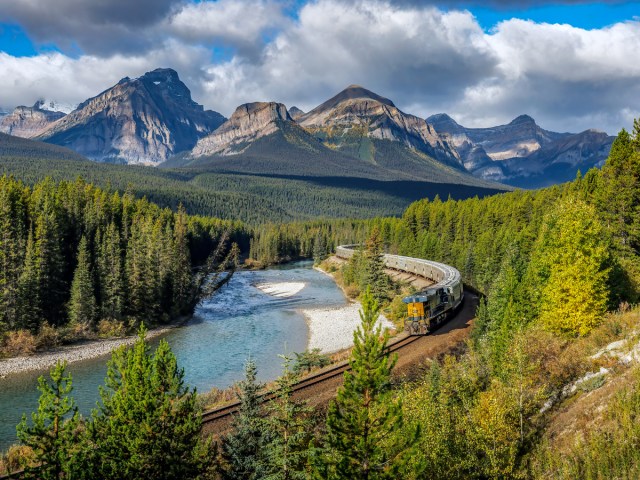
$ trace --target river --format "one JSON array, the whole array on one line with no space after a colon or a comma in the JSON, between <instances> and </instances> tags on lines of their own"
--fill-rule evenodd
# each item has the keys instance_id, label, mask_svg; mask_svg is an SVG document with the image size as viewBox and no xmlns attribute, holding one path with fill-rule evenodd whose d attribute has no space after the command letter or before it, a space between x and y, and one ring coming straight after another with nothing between
<instances>
[{"instance_id":1,"label":"river","mask_svg":"<svg viewBox=\"0 0 640 480\"><path fill-rule=\"evenodd\" d=\"M304 351L307 346L308 328L301 310L309 308L342 306L348 303L343 294L330 277L312 269L312 262L299 262L260 271L239 271L221 291L198 307L192 319L182 327L174 329L162 337L168 341L185 373L187 383L204 393L213 387L226 388L242 378L244 362L250 357L257 362L259 378L264 381L274 379L281 373L281 360L279 354ZM39 393L36 388L38 376L45 372L31 372L0 379L0 451L4 451L16 441L15 428L23 413L36 410ZM69 364L69 370L73 377L73 395L82 414L87 416L98 400L98 386L104 383L107 357ZM154 345L160 339L153 339Z\"/></svg>"}]
</instances>

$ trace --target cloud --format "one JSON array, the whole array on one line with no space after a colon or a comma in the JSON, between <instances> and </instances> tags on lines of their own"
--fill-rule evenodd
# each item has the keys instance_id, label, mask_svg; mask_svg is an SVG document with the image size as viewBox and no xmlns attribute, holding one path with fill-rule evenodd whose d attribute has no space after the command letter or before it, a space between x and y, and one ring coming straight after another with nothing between
<instances>
[{"instance_id":1,"label":"cloud","mask_svg":"<svg viewBox=\"0 0 640 480\"><path fill-rule=\"evenodd\" d=\"M81 50L89 54L108 55L115 52L124 53L138 52L151 47L156 39L150 29L181 4L183 0L29 0L0 0L0 21L7 23L15 23L21 25L36 43L53 43L65 50Z\"/></svg>"},{"instance_id":2,"label":"cloud","mask_svg":"<svg viewBox=\"0 0 640 480\"><path fill-rule=\"evenodd\" d=\"M245 56L254 56L264 47L263 36L275 32L287 24L283 11L283 5L275 1L269 0L219 0L215 2L204 2L185 5L167 20L167 31L184 41L214 45L218 44L229 45L238 50L239 54Z\"/></svg>"},{"instance_id":3,"label":"cloud","mask_svg":"<svg viewBox=\"0 0 640 480\"><path fill-rule=\"evenodd\" d=\"M209 60L209 52L204 49L169 42L160 49L138 56L115 55L109 58L85 55L78 58L72 58L56 52L30 57L15 57L0 51L0 71L4 72L0 77L0 106L7 108L19 105L31 105L39 98L51 99L62 103L75 104L98 94L116 83L125 76L135 77L160 66L175 68L187 85L197 85L201 82L202 72L198 66Z\"/></svg>"},{"instance_id":4,"label":"cloud","mask_svg":"<svg viewBox=\"0 0 640 480\"><path fill-rule=\"evenodd\" d=\"M578 131L593 127L614 133L640 115L640 63L634 61L640 48L640 21L631 21L600 29L586 30L566 25L552 25L514 19L502 22L486 33L467 10L444 10L420 3L374 0L319 0L303 5L292 19L281 13L285 5L273 0L224 0L195 4L167 3L163 17L143 29L145 38L154 40L141 51L86 54L74 59L58 53L26 58L0 54L0 106L10 107L18 103L32 104L39 96L67 102L79 102L113 84L123 76L136 76L157 67L174 67L200 103L229 116L238 104L259 100L275 100L309 110L351 83L358 83L394 101L403 110L423 117L445 111L467 126L488 126L507 122L523 112L531 115L545 128L563 131ZM232 47L234 53L222 61L213 59L212 46ZM106 23L122 26L115 17Z\"/></svg>"}]
</instances>

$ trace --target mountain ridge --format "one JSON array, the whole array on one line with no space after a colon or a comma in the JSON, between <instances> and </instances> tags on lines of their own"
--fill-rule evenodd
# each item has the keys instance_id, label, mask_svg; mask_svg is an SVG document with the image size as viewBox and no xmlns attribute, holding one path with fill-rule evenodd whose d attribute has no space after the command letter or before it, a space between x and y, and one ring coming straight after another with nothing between
<instances>
[{"instance_id":1,"label":"mountain ridge","mask_svg":"<svg viewBox=\"0 0 640 480\"><path fill-rule=\"evenodd\" d=\"M120 161L133 164L158 164L176 153L193 148L198 139L218 127L225 120L221 114L205 109L191 99L190 91L173 69L156 69L137 78L124 77L114 86L79 104L76 110L61 118L34 138L70 148L94 160L103 161Z\"/></svg>"}]
</instances>

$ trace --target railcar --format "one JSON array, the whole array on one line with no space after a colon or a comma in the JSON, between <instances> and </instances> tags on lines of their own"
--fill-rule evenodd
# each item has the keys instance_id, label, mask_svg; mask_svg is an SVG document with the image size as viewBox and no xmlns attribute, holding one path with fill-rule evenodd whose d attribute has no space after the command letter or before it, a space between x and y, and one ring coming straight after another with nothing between
<instances>
[{"instance_id":1,"label":"railcar","mask_svg":"<svg viewBox=\"0 0 640 480\"><path fill-rule=\"evenodd\" d=\"M389 268L421 276L433 280L435 284L422 291L404 298L403 302L407 305L407 315L405 319L405 330L411 335L424 335L451 317L461 305L464 299L463 285L459 271L452 267L441 263L415 258L387 254L384 255L385 265ZM341 258L347 259L351 257L358 245L344 245L336 248L336 255Z\"/></svg>"}]
</instances>

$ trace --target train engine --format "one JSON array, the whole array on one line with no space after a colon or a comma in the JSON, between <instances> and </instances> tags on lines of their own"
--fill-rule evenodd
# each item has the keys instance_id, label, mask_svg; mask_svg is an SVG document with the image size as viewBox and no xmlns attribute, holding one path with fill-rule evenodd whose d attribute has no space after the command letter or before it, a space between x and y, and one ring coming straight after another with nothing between
<instances>
[{"instance_id":1,"label":"train engine","mask_svg":"<svg viewBox=\"0 0 640 480\"><path fill-rule=\"evenodd\" d=\"M407 316L405 320L405 330L411 335L425 335L429 332L449 318L460 305L463 297L461 281L451 286L441 286L437 285L415 294L404 298L403 302L407 304Z\"/></svg>"}]
</instances>

